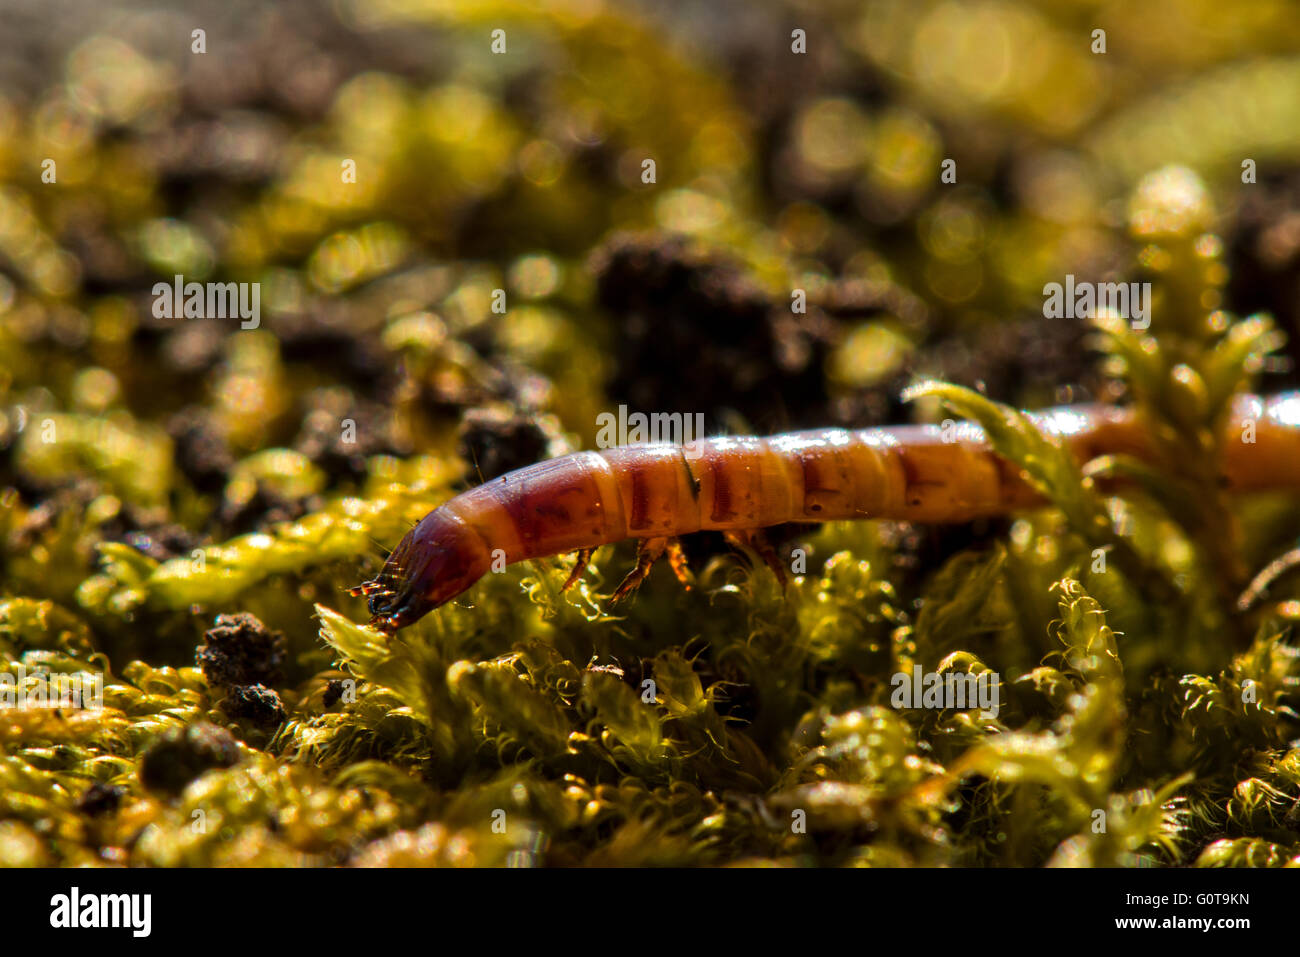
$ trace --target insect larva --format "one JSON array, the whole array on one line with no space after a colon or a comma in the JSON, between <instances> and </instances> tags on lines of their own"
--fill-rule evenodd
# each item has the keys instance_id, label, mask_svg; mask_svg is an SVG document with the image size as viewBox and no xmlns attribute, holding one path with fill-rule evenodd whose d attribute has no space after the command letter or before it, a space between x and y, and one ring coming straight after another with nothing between
<instances>
[{"instance_id":1,"label":"insect larva","mask_svg":"<svg viewBox=\"0 0 1300 957\"><path fill-rule=\"evenodd\" d=\"M490 570L494 550L500 549L507 563L577 551L579 560L565 588L577 581L596 547L631 537L640 539L637 566L613 595L618 600L636 588L665 552L683 581L687 572L676 536L704 530L720 530L739 543L754 545L783 580L776 554L753 533L782 523L877 518L939 523L963 521L1034 505L1038 498L1015 465L993 452L978 425L961 423L947 430L928 425L859 430L828 429L790 433L769 437L716 437L688 443L623 446L599 452L579 452L519 469L461 494L429 513L397 546L376 578L352 590L368 597L372 625L391 633L465 591ZM1270 398L1240 396L1233 408L1222 467L1230 489L1300 488L1300 391ZM1074 406L1030 414L1040 428L1059 437L1081 463L1099 455L1122 453L1149 459L1151 444L1133 411L1105 406ZM1254 422L1253 441L1243 441L1248 419Z\"/></svg>"}]
</instances>

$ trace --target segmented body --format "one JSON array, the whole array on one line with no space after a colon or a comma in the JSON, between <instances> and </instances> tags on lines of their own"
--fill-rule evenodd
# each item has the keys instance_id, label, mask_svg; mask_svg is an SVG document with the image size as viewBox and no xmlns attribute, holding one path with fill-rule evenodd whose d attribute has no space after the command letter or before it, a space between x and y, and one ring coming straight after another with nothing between
<instances>
[{"instance_id":1,"label":"segmented body","mask_svg":"<svg viewBox=\"0 0 1300 957\"><path fill-rule=\"evenodd\" d=\"M876 518L942 523L1004 513L1035 504L1036 495L1016 466L993 451L979 426L960 423L947 429L930 425L857 430L823 429L767 437L715 437L683 445L651 444L575 453L520 469L456 496L426 516L395 549L379 576L354 591L369 596L373 624L390 631L404 626L468 588L493 566L575 551L580 555L579 573L595 547L634 537L643 540L642 560L618 594L629 592L678 535L712 529L738 535L784 523ZM1300 392L1267 398L1240 396L1227 426L1236 440L1224 442L1223 474L1229 486L1239 490L1300 486ZM1030 414L1040 428L1059 437L1081 463L1106 453L1150 458L1151 442L1133 411L1105 406L1072 406ZM670 552L680 573L680 553Z\"/></svg>"}]
</instances>

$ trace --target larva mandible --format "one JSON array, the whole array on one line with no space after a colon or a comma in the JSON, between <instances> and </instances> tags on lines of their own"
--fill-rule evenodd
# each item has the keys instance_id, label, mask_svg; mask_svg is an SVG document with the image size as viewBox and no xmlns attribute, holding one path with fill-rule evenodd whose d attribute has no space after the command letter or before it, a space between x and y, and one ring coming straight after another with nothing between
<instances>
[{"instance_id":1,"label":"larva mandible","mask_svg":"<svg viewBox=\"0 0 1300 957\"><path fill-rule=\"evenodd\" d=\"M755 545L779 578L785 577L773 551L752 533L782 523L877 518L937 523L964 521L1032 506L1038 499L1015 465L993 452L978 425L962 422L949 432L931 424L850 431L833 428L762 437L714 437L680 445L657 443L575 453L528 466L462 493L426 515L394 549L377 577L351 590L367 597L373 626L391 634L468 589L491 568L494 550L500 549L507 563L577 551L579 559L565 588L577 581L596 547L631 537L641 539L637 564L612 597L620 600L638 586L657 559L667 552L678 577L685 579L685 562L675 536L703 530L720 530L737 542ZM1222 468L1229 489L1300 488L1300 391L1267 398L1238 396L1227 426L1235 440L1225 441ZM1152 446L1133 410L1107 406L1068 406L1029 414L1040 429L1058 436L1081 463L1103 454L1128 454L1149 460ZM1240 441L1248 419L1255 423L1253 442Z\"/></svg>"}]
</instances>

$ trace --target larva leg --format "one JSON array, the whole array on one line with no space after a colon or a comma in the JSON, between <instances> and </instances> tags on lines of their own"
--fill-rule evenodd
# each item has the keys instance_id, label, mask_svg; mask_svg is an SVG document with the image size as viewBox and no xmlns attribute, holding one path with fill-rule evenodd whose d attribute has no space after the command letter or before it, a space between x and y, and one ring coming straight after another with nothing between
<instances>
[{"instance_id":1,"label":"larva leg","mask_svg":"<svg viewBox=\"0 0 1300 957\"><path fill-rule=\"evenodd\" d=\"M578 582L585 572L596 549L594 547L578 550L575 564L570 574L562 586L561 591L566 592Z\"/></svg>"},{"instance_id":2,"label":"larva leg","mask_svg":"<svg viewBox=\"0 0 1300 957\"><path fill-rule=\"evenodd\" d=\"M660 537L641 540L638 544L638 553L637 564L619 586L610 599L611 603L617 603L625 598L638 588L648 575L652 566L668 549L669 539Z\"/></svg>"},{"instance_id":3,"label":"larva leg","mask_svg":"<svg viewBox=\"0 0 1300 957\"><path fill-rule=\"evenodd\" d=\"M736 549L755 552L773 573L783 590L787 585L787 578L784 567L774 547L761 529L745 529L743 530L730 530L724 533L724 538Z\"/></svg>"},{"instance_id":4,"label":"larva leg","mask_svg":"<svg viewBox=\"0 0 1300 957\"><path fill-rule=\"evenodd\" d=\"M671 539L667 546L667 556L672 570L679 581L686 590L690 590L693 584L693 577L690 571L685 554L680 543L677 539Z\"/></svg>"},{"instance_id":5,"label":"larva leg","mask_svg":"<svg viewBox=\"0 0 1300 957\"><path fill-rule=\"evenodd\" d=\"M348 589L348 594L355 597L371 596L386 591L386 587L377 579L367 581Z\"/></svg>"}]
</instances>

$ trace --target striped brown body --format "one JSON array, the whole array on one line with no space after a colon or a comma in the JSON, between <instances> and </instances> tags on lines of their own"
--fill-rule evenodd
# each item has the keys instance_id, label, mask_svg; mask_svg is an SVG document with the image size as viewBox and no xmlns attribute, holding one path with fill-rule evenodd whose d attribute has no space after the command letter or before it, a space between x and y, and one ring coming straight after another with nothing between
<instances>
[{"instance_id":1,"label":"striped brown body","mask_svg":"<svg viewBox=\"0 0 1300 957\"><path fill-rule=\"evenodd\" d=\"M618 447L599 452L579 452L518 470L461 494L429 514L395 549L380 576L359 590L370 597L373 624L390 629L400 628L468 588L494 565L575 551L587 556L593 548L632 537L659 543L696 531L746 532L784 523L876 518L942 523L998 514L1033 505L1037 497L1015 466L992 451L980 427L962 422L953 427L911 426L853 431L832 428L767 437L715 437L682 445L658 444ZM1228 429L1241 433L1246 418L1255 421L1254 442L1226 441L1225 477L1234 488L1300 487L1300 392L1265 399L1241 396ZM1031 415L1040 428L1059 437L1081 462L1115 452L1149 458L1149 440L1131 410L1081 405Z\"/></svg>"}]
</instances>

